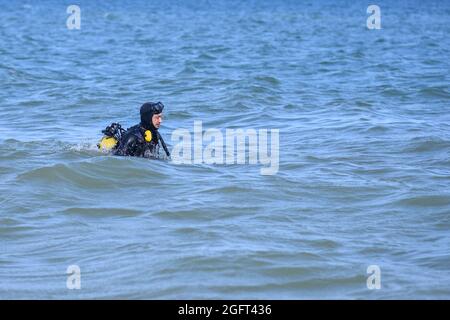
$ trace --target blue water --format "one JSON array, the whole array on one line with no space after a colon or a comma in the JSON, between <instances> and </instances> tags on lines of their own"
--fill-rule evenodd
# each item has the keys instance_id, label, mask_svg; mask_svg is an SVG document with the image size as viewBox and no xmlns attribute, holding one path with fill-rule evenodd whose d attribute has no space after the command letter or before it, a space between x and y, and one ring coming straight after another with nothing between
<instances>
[{"instance_id":1,"label":"blue water","mask_svg":"<svg viewBox=\"0 0 450 320\"><path fill-rule=\"evenodd\" d=\"M367 29L367 1L167 1L76 1L81 9L81 30L67 30L67 1L0 1L0 299L136 298L140 299L243 298L270 299L340 298L347 299L450 299L450 115L449 60L450 1L376 1L381 10L381 30ZM180 128L193 129L194 120L203 121L203 128L280 129L280 166L276 175L260 175L260 165L177 165L172 162L110 156L95 149L103 128L115 120L127 127L137 123L139 106L146 101L162 101L166 107L161 133L172 149L171 133ZM81 290L68 290L66 269L77 264L81 271ZM381 289L369 290L366 283L370 264L381 269Z\"/></svg>"}]
</instances>

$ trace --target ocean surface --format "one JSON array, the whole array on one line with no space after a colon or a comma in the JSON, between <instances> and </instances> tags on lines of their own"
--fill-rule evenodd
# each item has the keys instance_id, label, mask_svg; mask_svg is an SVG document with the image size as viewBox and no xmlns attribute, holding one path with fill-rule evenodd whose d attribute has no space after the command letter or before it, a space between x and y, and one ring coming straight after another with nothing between
<instances>
[{"instance_id":1,"label":"ocean surface","mask_svg":"<svg viewBox=\"0 0 450 320\"><path fill-rule=\"evenodd\" d=\"M81 29L67 29L67 1L0 1L0 299L368 299L450 299L450 1L376 1L381 10L381 30L366 28L368 1L76 1L81 10ZM113 121L129 127L139 122L139 106L146 101L162 101L165 105L164 121L160 131L171 150L177 142L170 139L176 129L193 130L194 121L202 121L204 129L280 129L279 170L275 175L261 175L259 164L176 164L171 161L112 156L96 150L103 129ZM81 269L81 289L67 289L67 268L74 264ZM368 289L368 266L379 266L381 289Z\"/></svg>"}]
</instances>

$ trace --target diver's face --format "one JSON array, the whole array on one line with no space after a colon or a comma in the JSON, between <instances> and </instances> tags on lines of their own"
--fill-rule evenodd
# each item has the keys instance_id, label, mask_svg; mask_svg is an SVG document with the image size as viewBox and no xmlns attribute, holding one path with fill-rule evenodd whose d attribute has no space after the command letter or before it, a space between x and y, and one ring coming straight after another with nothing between
<instances>
[{"instance_id":1,"label":"diver's face","mask_svg":"<svg viewBox=\"0 0 450 320\"><path fill-rule=\"evenodd\" d=\"M154 114L152 117L152 123L155 128L159 129L161 124L163 120L163 114L161 113L157 114Z\"/></svg>"}]
</instances>

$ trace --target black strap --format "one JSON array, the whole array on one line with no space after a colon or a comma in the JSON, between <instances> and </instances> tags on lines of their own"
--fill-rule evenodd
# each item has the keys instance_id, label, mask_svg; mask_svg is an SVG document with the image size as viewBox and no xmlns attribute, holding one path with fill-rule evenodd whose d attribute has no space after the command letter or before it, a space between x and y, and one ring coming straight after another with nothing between
<instances>
[{"instance_id":1,"label":"black strap","mask_svg":"<svg viewBox=\"0 0 450 320\"><path fill-rule=\"evenodd\" d=\"M170 152L169 152L167 147L162 137L158 131L157 130L158 139L160 140L164 150L167 156L170 157Z\"/></svg>"}]
</instances>

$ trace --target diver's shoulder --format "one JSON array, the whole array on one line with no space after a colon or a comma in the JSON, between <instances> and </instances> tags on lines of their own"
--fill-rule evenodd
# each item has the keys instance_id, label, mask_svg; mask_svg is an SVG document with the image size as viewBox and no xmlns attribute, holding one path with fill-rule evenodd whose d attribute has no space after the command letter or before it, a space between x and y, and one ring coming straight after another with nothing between
<instances>
[{"instance_id":1,"label":"diver's shoulder","mask_svg":"<svg viewBox=\"0 0 450 320\"><path fill-rule=\"evenodd\" d=\"M128 128L127 128L126 132L130 132L139 131L141 130L141 128L140 124L135 124L137 125L132 126Z\"/></svg>"},{"instance_id":2,"label":"diver's shoulder","mask_svg":"<svg viewBox=\"0 0 450 320\"><path fill-rule=\"evenodd\" d=\"M133 135L138 137L142 137L142 129L140 125L138 124L131 127L126 130L126 135Z\"/></svg>"}]
</instances>

